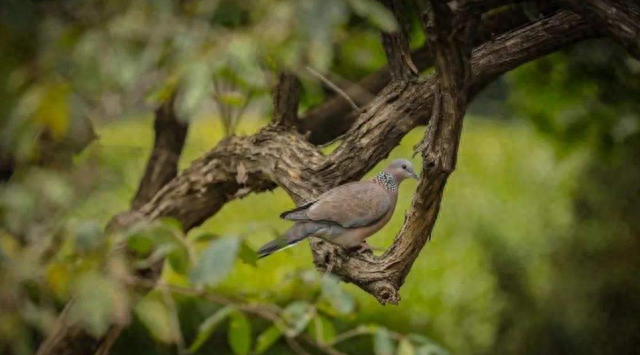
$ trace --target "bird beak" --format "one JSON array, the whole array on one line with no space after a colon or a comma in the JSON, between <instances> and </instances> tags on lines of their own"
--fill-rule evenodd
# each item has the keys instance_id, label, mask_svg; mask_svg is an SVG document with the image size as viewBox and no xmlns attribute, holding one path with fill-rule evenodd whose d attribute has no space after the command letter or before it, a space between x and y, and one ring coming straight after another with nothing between
<instances>
[{"instance_id":1,"label":"bird beak","mask_svg":"<svg viewBox=\"0 0 640 355\"><path fill-rule=\"evenodd\" d=\"M418 175L414 172L411 172L410 174L412 178L417 179L415 180L419 180L419 179Z\"/></svg>"}]
</instances>

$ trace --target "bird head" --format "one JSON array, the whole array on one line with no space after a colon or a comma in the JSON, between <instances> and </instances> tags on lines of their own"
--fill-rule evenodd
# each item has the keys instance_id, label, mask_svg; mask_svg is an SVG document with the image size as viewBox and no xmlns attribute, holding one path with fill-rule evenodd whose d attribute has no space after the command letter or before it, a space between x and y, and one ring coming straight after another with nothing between
<instances>
[{"instance_id":1,"label":"bird head","mask_svg":"<svg viewBox=\"0 0 640 355\"><path fill-rule=\"evenodd\" d=\"M418 176L415 172L412 164L409 160L405 159L396 159L391 161L385 171L392 175L398 184L405 179L412 178L418 180Z\"/></svg>"}]
</instances>

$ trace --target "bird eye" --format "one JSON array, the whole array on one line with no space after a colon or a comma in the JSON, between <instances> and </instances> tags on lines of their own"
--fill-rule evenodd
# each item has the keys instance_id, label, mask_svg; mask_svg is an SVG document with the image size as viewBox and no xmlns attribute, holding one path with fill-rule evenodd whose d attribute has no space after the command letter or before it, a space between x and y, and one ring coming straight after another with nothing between
<instances>
[{"instance_id":1,"label":"bird eye","mask_svg":"<svg viewBox=\"0 0 640 355\"><path fill-rule=\"evenodd\" d=\"M405 169L406 171L406 165L402 165L402 169Z\"/></svg>"}]
</instances>

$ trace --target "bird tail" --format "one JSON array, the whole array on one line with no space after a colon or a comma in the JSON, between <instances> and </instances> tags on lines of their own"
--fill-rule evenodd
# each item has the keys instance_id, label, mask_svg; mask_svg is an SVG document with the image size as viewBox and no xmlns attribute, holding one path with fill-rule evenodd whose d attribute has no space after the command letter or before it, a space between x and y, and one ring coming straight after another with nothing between
<instances>
[{"instance_id":1,"label":"bird tail","mask_svg":"<svg viewBox=\"0 0 640 355\"><path fill-rule=\"evenodd\" d=\"M262 246L258 251L258 258L262 258L270 255L275 252L292 246L303 240L317 232L324 227L322 224L311 222L307 222L303 223L296 223L279 238L272 241Z\"/></svg>"}]
</instances>

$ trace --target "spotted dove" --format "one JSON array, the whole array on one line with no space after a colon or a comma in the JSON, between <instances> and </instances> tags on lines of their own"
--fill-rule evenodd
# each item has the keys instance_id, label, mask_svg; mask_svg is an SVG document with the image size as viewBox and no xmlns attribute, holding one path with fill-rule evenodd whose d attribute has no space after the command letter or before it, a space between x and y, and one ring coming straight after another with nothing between
<instances>
[{"instance_id":1,"label":"spotted dove","mask_svg":"<svg viewBox=\"0 0 640 355\"><path fill-rule=\"evenodd\" d=\"M372 180L347 183L330 190L320 196L316 200L305 203L295 209L282 213L279 217L296 222L283 236L262 246L258 252L260 258L267 256L279 250L292 246L308 237L313 236L319 237L329 242L349 249L360 248L369 249L364 240L380 230L390 219L394 211L397 201L399 184L406 178L418 178L410 161L403 159L392 160L387 168L375 176Z\"/></svg>"}]
</instances>

